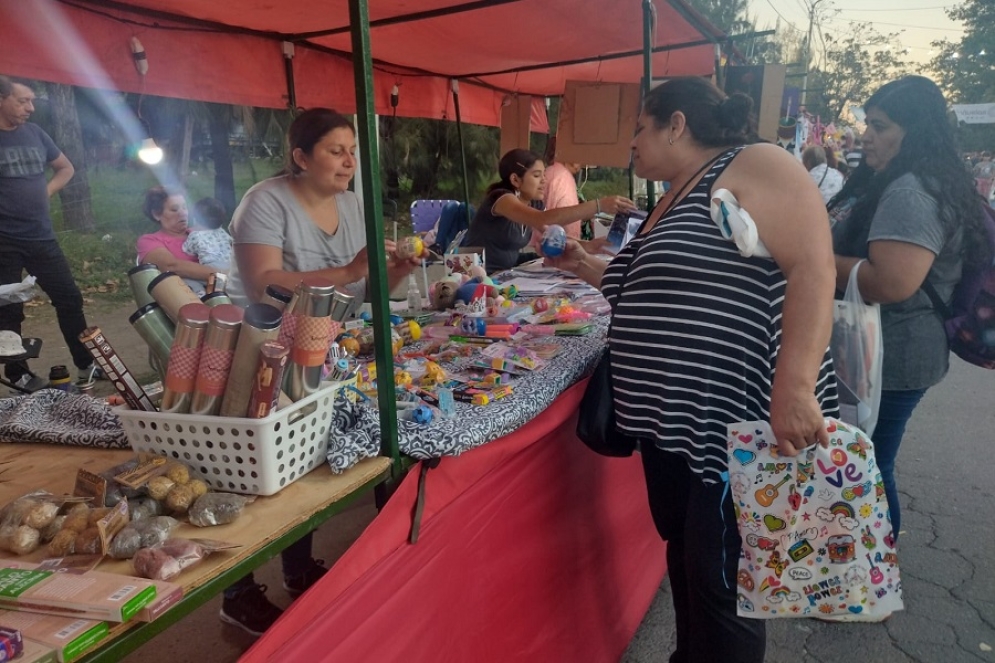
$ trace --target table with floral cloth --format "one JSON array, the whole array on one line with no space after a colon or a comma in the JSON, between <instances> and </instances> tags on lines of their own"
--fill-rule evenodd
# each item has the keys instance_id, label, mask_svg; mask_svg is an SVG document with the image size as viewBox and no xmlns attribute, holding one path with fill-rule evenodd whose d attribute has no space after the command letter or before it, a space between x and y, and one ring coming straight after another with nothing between
<instances>
[{"instance_id":1,"label":"table with floral cloth","mask_svg":"<svg viewBox=\"0 0 995 663\"><path fill-rule=\"evenodd\" d=\"M558 395L579 379L592 371L603 350L608 322L607 316L593 318L594 330L585 336L548 336L541 339L561 346L562 350L541 369L521 375L515 383L512 394L484 406L477 406L467 403L456 403L456 415L450 418L438 417L426 426L405 420L399 421L399 448L402 453L419 460L458 455L509 433L543 412ZM349 403L339 399L327 456L333 472L344 471L360 460L380 454L380 432L379 413L372 402ZM448 370L458 370L467 360L460 360L442 366Z\"/></svg>"}]
</instances>

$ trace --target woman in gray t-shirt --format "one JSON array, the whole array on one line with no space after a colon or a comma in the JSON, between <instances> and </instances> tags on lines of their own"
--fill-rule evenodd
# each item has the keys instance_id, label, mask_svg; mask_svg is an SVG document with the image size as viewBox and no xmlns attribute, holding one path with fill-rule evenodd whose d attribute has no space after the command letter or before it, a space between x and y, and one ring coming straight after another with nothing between
<instances>
[{"instance_id":1,"label":"woman in gray t-shirt","mask_svg":"<svg viewBox=\"0 0 995 663\"><path fill-rule=\"evenodd\" d=\"M356 136L351 121L333 110L317 108L300 113L288 131L289 160L288 173L261 182L248 191L235 212L230 228L233 239L233 254L228 291L233 301L242 305L259 301L267 285L277 284L293 291L304 276L319 275L362 300L365 296L368 271L366 234L362 211L357 196L347 189L356 171ZM225 590L220 619L257 635L270 627L282 611L267 599L262 585L257 585L250 573ZM310 532L281 553L285 589L295 598L325 574L326 568L311 556L311 536ZM396 259L394 242L386 241L388 280L392 285L407 277L420 261Z\"/></svg>"},{"instance_id":2,"label":"woman in gray t-shirt","mask_svg":"<svg viewBox=\"0 0 995 663\"><path fill-rule=\"evenodd\" d=\"M260 299L267 285L275 284L294 290L305 274L324 277L361 300L365 299L368 264L364 218L357 196L348 189L357 167L355 130L348 119L333 110L317 108L306 111L297 117L289 129L289 164L286 173L261 182L247 192L234 214L230 228L233 239L233 258L228 291L234 302L244 305ZM392 287L408 276L418 261L394 259L395 244L387 239L388 281Z\"/></svg>"},{"instance_id":3,"label":"woman in gray t-shirt","mask_svg":"<svg viewBox=\"0 0 995 663\"><path fill-rule=\"evenodd\" d=\"M881 469L895 536L900 530L900 507L894 473L895 461L907 421L928 388L940 381L948 370L949 350L941 317L921 287L927 281L948 304L965 262L984 259L972 252L986 243L974 240L982 232L980 204L970 175L964 168L946 116L947 104L937 86L926 77L908 76L882 86L864 105L867 127L863 136L864 161L829 205L837 267L837 289L845 291L851 270L862 259L858 274L859 291L866 301L881 304L883 347L882 395L873 439L877 462Z\"/></svg>"}]
</instances>

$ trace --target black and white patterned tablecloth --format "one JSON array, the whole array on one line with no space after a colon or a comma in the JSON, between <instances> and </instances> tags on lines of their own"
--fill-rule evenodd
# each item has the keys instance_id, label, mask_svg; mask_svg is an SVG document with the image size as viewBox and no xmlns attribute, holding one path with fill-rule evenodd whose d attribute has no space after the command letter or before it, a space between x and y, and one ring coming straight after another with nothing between
<instances>
[{"instance_id":1,"label":"black and white patterned tablecloth","mask_svg":"<svg viewBox=\"0 0 995 663\"><path fill-rule=\"evenodd\" d=\"M605 316L594 319L595 330L588 335L575 337L561 336L548 337L549 341L559 344L563 348L543 369L519 377L512 394L485 406L457 403L457 414L451 418L438 418L428 425L420 425L405 420L399 421L399 445L401 452L419 460L447 456L455 456L512 432L543 412L561 393L583 376L590 373L602 353L608 321ZM327 456L333 472L343 472L362 459L380 455L380 435L379 414L372 403L347 404L339 401ZM454 365L444 365L449 370Z\"/></svg>"}]
</instances>

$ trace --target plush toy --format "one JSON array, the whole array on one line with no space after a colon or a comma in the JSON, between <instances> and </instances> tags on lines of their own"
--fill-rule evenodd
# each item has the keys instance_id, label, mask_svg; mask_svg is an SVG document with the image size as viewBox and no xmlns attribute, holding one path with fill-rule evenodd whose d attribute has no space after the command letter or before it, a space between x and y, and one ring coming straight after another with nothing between
<instances>
[{"instance_id":1,"label":"plush toy","mask_svg":"<svg viewBox=\"0 0 995 663\"><path fill-rule=\"evenodd\" d=\"M446 310L454 307L457 300L457 290L459 286L455 281L446 280L434 284L434 290L431 296L432 307L437 310Z\"/></svg>"}]
</instances>

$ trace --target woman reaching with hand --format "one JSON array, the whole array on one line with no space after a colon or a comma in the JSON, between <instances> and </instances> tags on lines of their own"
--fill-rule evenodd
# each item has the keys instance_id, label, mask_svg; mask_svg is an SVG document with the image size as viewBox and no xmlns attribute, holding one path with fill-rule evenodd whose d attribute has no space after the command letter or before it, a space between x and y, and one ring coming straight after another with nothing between
<instances>
[{"instance_id":1,"label":"woman reaching with hand","mask_svg":"<svg viewBox=\"0 0 995 663\"><path fill-rule=\"evenodd\" d=\"M514 149L505 154L499 162L500 180L490 186L471 223L462 245L484 248L486 271L493 272L508 269L535 256L519 252L529 244L532 230L542 233L548 225L566 226L602 212L613 215L617 212L637 209L632 200L619 196L608 196L576 205L543 211L531 206L533 202L543 202L545 165L538 155L526 149Z\"/></svg>"}]
</instances>

